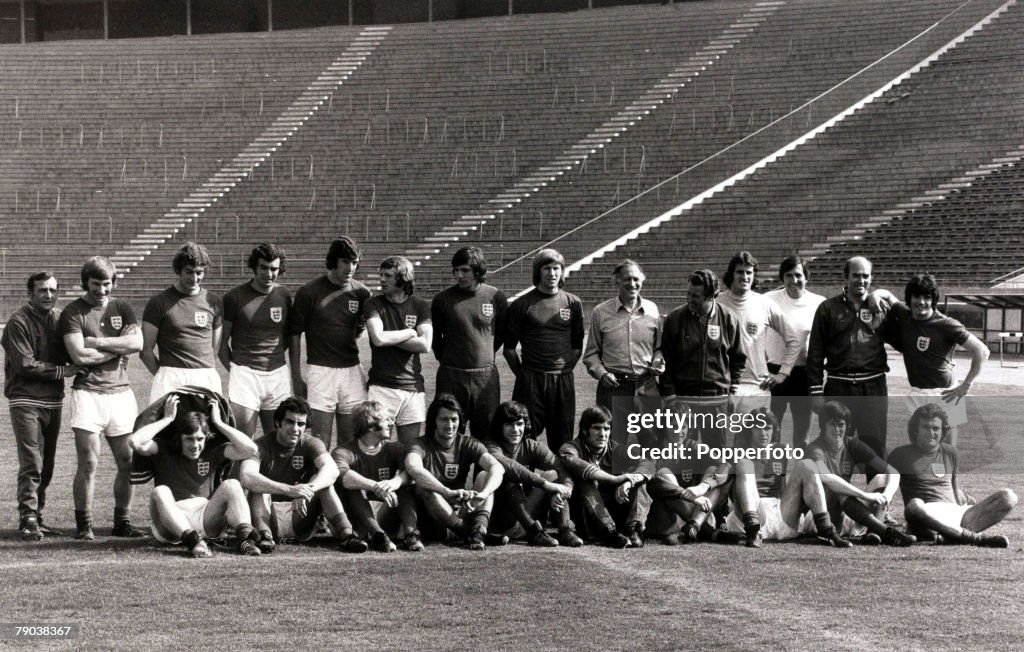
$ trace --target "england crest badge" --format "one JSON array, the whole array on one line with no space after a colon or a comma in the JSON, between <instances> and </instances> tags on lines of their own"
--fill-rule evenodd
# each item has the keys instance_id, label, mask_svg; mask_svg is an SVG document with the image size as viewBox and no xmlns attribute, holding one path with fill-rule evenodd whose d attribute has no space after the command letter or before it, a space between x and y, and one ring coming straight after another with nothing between
<instances>
[{"instance_id":1,"label":"england crest badge","mask_svg":"<svg viewBox=\"0 0 1024 652\"><path fill-rule=\"evenodd\" d=\"M488 318L492 318L494 311L492 303L482 303L481 306L481 310L483 315Z\"/></svg>"},{"instance_id":2,"label":"england crest badge","mask_svg":"<svg viewBox=\"0 0 1024 652\"><path fill-rule=\"evenodd\" d=\"M200 476L206 476L210 471L210 465L208 461L204 460L199 460L197 463L197 471Z\"/></svg>"},{"instance_id":3,"label":"england crest badge","mask_svg":"<svg viewBox=\"0 0 1024 652\"><path fill-rule=\"evenodd\" d=\"M783 463L780 461L772 461L772 470L775 475L782 475L783 471Z\"/></svg>"},{"instance_id":4,"label":"england crest badge","mask_svg":"<svg viewBox=\"0 0 1024 652\"><path fill-rule=\"evenodd\" d=\"M859 311L859 317L861 321L867 324L870 324L872 320L872 314L870 310L866 308L861 308Z\"/></svg>"},{"instance_id":5,"label":"england crest badge","mask_svg":"<svg viewBox=\"0 0 1024 652\"><path fill-rule=\"evenodd\" d=\"M691 469L687 469L680 472L680 481L683 483L688 483L692 481L693 477L693 473Z\"/></svg>"},{"instance_id":6,"label":"england crest badge","mask_svg":"<svg viewBox=\"0 0 1024 652\"><path fill-rule=\"evenodd\" d=\"M930 345L930 337L923 336L919 336L916 343L917 347L917 350L922 352L927 351Z\"/></svg>"},{"instance_id":7,"label":"england crest badge","mask_svg":"<svg viewBox=\"0 0 1024 652\"><path fill-rule=\"evenodd\" d=\"M119 315L115 315L110 317L110 323L113 329L120 331L123 325L123 317Z\"/></svg>"},{"instance_id":8,"label":"england crest badge","mask_svg":"<svg viewBox=\"0 0 1024 652\"><path fill-rule=\"evenodd\" d=\"M417 315L406 315L404 321L406 328L415 328L417 325Z\"/></svg>"},{"instance_id":9,"label":"england crest badge","mask_svg":"<svg viewBox=\"0 0 1024 652\"><path fill-rule=\"evenodd\" d=\"M944 476L945 472L944 463L940 462L935 462L931 464L931 470L933 475L940 478Z\"/></svg>"},{"instance_id":10,"label":"england crest badge","mask_svg":"<svg viewBox=\"0 0 1024 652\"><path fill-rule=\"evenodd\" d=\"M359 302L355 300L350 300L348 303L348 307L349 311L353 314L357 314L359 310Z\"/></svg>"},{"instance_id":11,"label":"england crest badge","mask_svg":"<svg viewBox=\"0 0 1024 652\"><path fill-rule=\"evenodd\" d=\"M291 461L291 465L293 469L298 470L302 470L305 465L305 460L303 456L292 456Z\"/></svg>"},{"instance_id":12,"label":"england crest badge","mask_svg":"<svg viewBox=\"0 0 1024 652\"><path fill-rule=\"evenodd\" d=\"M445 464L444 471L444 477L449 480L455 480L458 476L459 468L459 464Z\"/></svg>"},{"instance_id":13,"label":"england crest badge","mask_svg":"<svg viewBox=\"0 0 1024 652\"><path fill-rule=\"evenodd\" d=\"M275 307L271 307L269 313L271 321L275 323L281 323L283 316L283 308L279 306Z\"/></svg>"},{"instance_id":14,"label":"england crest badge","mask_svg":"<svg viewBox=\"0 0 1024 652\"><path fill-rule=\"evenodd\" d=\"M569 321L571 316L571 310L567 308L559 309L559 314L560 318L564 321Z\"/></svg>"},{"instance_id":15,"label":"england crest badge","mask_svg":"<svg viewBox=\"0 0 1024 652\"><path fill-rule=\"evenodd\" d=\"M381 481L385 481L389 479L390 469L386 468L378 468L377 472L378 480Z\"/></svg>"},{"instance_id":16,"label":"england crest badge","mask_svg":"<svg viewBox=\"0 0 1024 652\"><path fill-rule=\"evenodd\" d=\"M194 321L196 325L201 328L205 328L209 323L209 314L205 312L195 312L194 315Z\"/></svg>"},{"instance_id":17,"label":"england crest badge","mask_svg":"<svg viewBox=\"0 0 1024 652\"><path fill-rule=\"evenodd\" d=\"M721 328L717 325L713 325L709 324L707 331L708 338L714 340L718 340L721 334Z\"/></svg>"},{"instance_id":18,"label":"england crest badge","mask_svg":"<svg viewBox=\"0 0 1024 652\"><path fill-rule=\"evenodd\" d=\"M759 325L755 322L747 322L745 325L746 332L751 336L756 336L759 330Z\"/></svg>"}]
</instances>

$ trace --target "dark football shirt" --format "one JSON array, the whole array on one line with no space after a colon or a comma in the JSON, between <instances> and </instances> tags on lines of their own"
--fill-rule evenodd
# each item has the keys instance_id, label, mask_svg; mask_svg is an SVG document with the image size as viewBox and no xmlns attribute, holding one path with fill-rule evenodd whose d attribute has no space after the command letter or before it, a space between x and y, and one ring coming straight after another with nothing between
<instances>
[{"instance_id":1,"label":"dark football shirt","mask_svg":"<svg viewBox=\"0 0 1024 652\"><path fill-rule=\"evenodd\" d=\"M161 442L155 455L150 457L154 478L154 486L166 485L170 489L175 500L179 501L196 497L209 498L213 492L213 484L218 470L224 461L228 442L217 446L204 448L198 459L193 460L172 449L166 442Z\"/></svg>"},{"instance_id":2,"label":"dark football shirt","mask_svg":"<svg viewBox=\"0 0 1024 652\"><path fill-rule=\"evenodd\" d=\"M425 388L419 353L411 352L396 346L377 347L371 343L371 367L369 373L369 384L410 391L424 392ZM431 323L430 306L427 301L415 296L409 296L401 303L393 303L381 294L366 301L364 312L366 320L375 317L381 319L385 331L396 331L409 328L416 329L418 325Z\"/></svg>"},{"instance_id":3,"label":"dark football shirt","mask_svg":"<svg viewBox=\"0 0 1024 652\"><path fill-rule=\"evenodd\" d=\"M434 327L432 348L439 362L443 365L460 369L478 369L493 366L495 359L495 350L502 344L504 337L503 329L508 308L508 302L503 292L488 284L480 284L475 291L466 291L456 285L437 294L431 304L431 315Z\"/></svg>"},{"instance_id":4,"label":"dark football shirt","mask_svg":"<svg viewBox=\"0 0 1024 652\"><path fill-rule=\"evenodd\" d=\"M952 484L952 478L958 469L958 457L956 449L951 445L943 443L935 454L929 454L912 444L898 447L889 454L889 464L900 473L900 489L905 504L915 498L919 498L926 503L931 502L946 502L957 503Z\"/></svg>"},{"instance_id":5,"label":"dark football shirt","mask_svg":"<svg viewBox=\"0 0 1024 652\"><path fill-rule=\"evenodd\" d=\"M882 327L883 336L887 342L902 353L911 387L922 389L947 388L954 384L952 360L956 345L964 345L968 341L970 333L960 322L935 310L927 320L913 319L911 310L903 304L897 304L891 308Z\"/></svg>"},{"instance_id":6,"label":"dark football shirt","mask_svg":"<svg viewBox=\"0 0 1024 652\"><path fill-rule=\"evenodd\" d=\"M548 295L535 288L511 304L509 308L504 347L511 352L522 342L522 363L524 368L536 372L559 374L573 371L568 366L573 350L582 350L584 338L584 324L582 303L576 296L560 290L555 295Z\"/></svg>"},{"instance_id":7,"label":"dark football shirt","mask_svg":"<svg viewBox=\"0 0 1024 652\"><path fill-rule=\"evenodd\" d=\"M106 306L94 306L82 298L78 298L64 309L61 315L60 326L62 335L73 333L81 333L83 337L119 337L125 333L126 327L138 324L134 310L129 302L118 299L110 299ZM130 388L124 356L118 356L103 363L85 368L85 373L76 374L72 388L99 393L118 393Z\"/></svg>"},{"instance_id":8,"label":"dark football shirt","mask_svg":"<svg viewBox=\"0 0 1024 652\"><path fill-rule=\"evenodd\" d=\"M275 286L268 295L260 293L248 282L231 289L223 298L224 320L232 324L230 339L232 363L263 371L276 370L286 364L286 353L288 320L291 304L291 294L284 286Z\"/></svg>"},{"instance_id":9,"label":"dark football shirt","mask_svg":"<svg viewBox=\"0 0 1024 652\"><path fill-rule=\"evenodd\" d=\"M843 446L837 451L833 453L828 447L823 437L819 436L807 446L805 457L819 464L823 464L830 473L841 477L849 483L854 473L862 472L870 476L887 473L887 465L884 460L878 457L875 451L856 437L848 438Z\"/></svg>"},{"instance_id":10,"label":"dark football shirt","mask_svg":"<svg viewBox=\"0 0 1024 652\"><path fill-rule=\"evenodd\" d=\"M418 454L423 460L424 468L428 471L440 482L449 489L459 489L464 488L472 465L478 464L483 455L487 454L487 450L481 442L468 435L457 435L452 446L446 449L439 446L431 436L425 436L415 439L410 446L408 452Z\"/></svg>"},{"instance_id":11,"label":"dark football shirt","mask_svg":"<svg viewBox=\"0 0 1024 652\"><path fill-rule=\"evenodd\" d=\"M270 433L256 440L261 474L270 480L284 484L293 485L307 482L317 473L316 459L327 452L325 445L319 438L306 434L301 435L294 448L285 448L278 443L275 433ZM287 495L273 495L272 499L276 501L291 500Z\"/></svg>"},{"instance_id":12,"label":"dark football shirt","mask_svg":"<svg viewBox=\"0 0 1024 652\"><path fill-rule=\"evenodd\" d=\"M220 297L202 288L197 295L184 295L172 286L151 298L145 308L142 320L158 328L157 347L160 367L195 369L215 368L216 353L213 349L213 332L222 326L223 308Z\"/></svg>"},{"instance_id":13,"label":"dark football shirt","mask_svg":"<svg viewBox=\"0 0 1024 652\"><path fill-rule=\"evenodd\" d=\"M370 291L360 282L353 280L345 287L334 284L324 275L304 285L296 293L288 323L290 337L306 333L307 362L313 365L335 368L347 368L359 364L357 340L363 329L363 305L370 296Z\"/></svg>"}]
</instances>

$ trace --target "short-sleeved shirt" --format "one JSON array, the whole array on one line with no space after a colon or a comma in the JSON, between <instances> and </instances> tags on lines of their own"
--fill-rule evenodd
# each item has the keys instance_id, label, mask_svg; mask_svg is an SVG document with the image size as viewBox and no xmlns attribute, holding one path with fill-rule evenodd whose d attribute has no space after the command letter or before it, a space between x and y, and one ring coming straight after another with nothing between
<instances>
[{"instance_id":1,"label":"short-sleeved shirt","mask_svg":"<svg viewBox=\"0 0 1024 652\"><path fill-rule=\"evenodd\" d=\"M296 293L288 323L290 336L306 335L307 363L314 365L335 368L347 368L359 364L357 340L364 328L363 306L372 293L361 283L352 279L345 287L335 285L326 274L301 287Z\"/></svg>"},{"instance_id":2,"label":"short-sleeved shirt","mask_svg":"<svg viewBox=\"0 0 1024 652\"><path fill-rule=\"evenodd\" d=\"M806 450L806 458L822 465L832 474L842 477L848 483L856 472L862 472L870 476L887 473L887 465L884 460L878 457L873 449L856 437L848 438L840 449L834 452L830 450L823 437L821 435L809 444Z\"/></svg>"},{"instance_id":3,"label":"short-sleeved shirt","mask_svg":"<svg viewBox=\"0 0 1024 652\"><path fill-rule=\"evenodd\" d=\"M451 448L441 448L431 436L419 437L410 444L408 452L417 454L422 458L424 468L446 487L452 489L464 488L472 466L478 464L483 455L487 454L487 450L481 442L468 435L457 435Z\"/></svg>"},{"instance_id":4,"label":"short-sleeved shirt","mask_svg":"<svg viewBox=\"0 0 1024 652\"><path fill-rule=\"evenodd\" d=\"M254 289L251 283L247 282L232 289L223 298L224 320L231 323L230 345L232 362L260 371L271 371L286 365L287 328L292 296L286 287L277 285L267 294L263 294Z\"/></svg>"},{"instance_id":5,"label":"short-sleeved shirt","mask_svg":"<svg viewBox=\"0 0 1024 652\"><path fill-rule=\"evenodd\" d=\"M272 432L254 441L258 449L257 457L260 463L260 473L270 480L284 484L293 485L307 482L317 473L316 459L328 451L322 441L316 437L304 433L293 448L285 448L277 442L276 433ZM291 499L283 495L273 495L272 499L276 501Z\"/></svg>"},{"instance_id":6,"label":"short-sleeved shirt","mask_svg":"<svg viewBox=\"0 0 1024 652\"><path fill-rule=\"evenodd\" d=\"M431 316L434 328L432 348L440 364L460 369L480 369L492 366L495 360L495 350L502 344L504 337L503 329L508 308L508 303L505 294L491 285L479 284L475 291L464 290L457 285L446 289L436 295L431 303Z\"/></svg>"},{"instance_id":7,"label":"short-sleeved shirt","mask_svg":"<svg viewBox=\"0 0 1024 652\"><path fill-rule=\"evenodd\" d=\"M515 449L509 449L505 444L491 440L486 443L487 450L502 464L505 471L505 481L517 484L541 487L545 484L546 478L535 470L554 471L558 474L555 482L571 487L573 484L559 458L548 447L534 439L524 438Z\"/></svg>"},{"instance_id":8,"label":"short-sleeved shirt","mask_svg":"<svg viewBox=\"0 0 1024 652\"><path fill-rule=\"evenodd\" d=\"M213 332L223 326L223 307L220 297L202 288L197 295L185 295L172 286L151 298L144 309L143 321L158 328L157 342L159 363L161 367L195 369L215 367L216 353L213 348Z\"/></svg>"},{"instance_id":9,"label":"short-sleeved shirt","mask_svg":"<svg viewBox=\"0 0 1024 652\"><path fill-rule=\"evenodd\" d=\"M167 485L176 501L197 497L208 498L213 494L213 484L218 470L224 461L228 443L204 448L198 459L193 460L172 449L168 442L160 442L157 453L150 457L154 476L154 486Z\"/></svg>"},{"instance_id":10,"label":"short-sleeved shirt","mask_svg":"<svg viewBox=\"0 0 1024 652\"><path fill-rule=\"evenodd\" d=\"M535 288L514 302L509 307L504 346L507 351L513 351L522 342L522 363L524 368L535 372L561 374L573 371L567 366L573 358L572 350L582 350L584 338L583 304L575 295L559 290L556 294L548 295Z\"/></svg>"},{"instance_id":11,"label":"short-sleeved shirt","mask_svg":"<svg viewBox=\"0 0 1024 652\"><path fill-rule=\"evenodd\" d=\"M73 333L80 333L83 337L121 337L129 326L138 324L133 307L127 301L111 298L105 306L94 306L82 298L78 298L64 309L61 316L60 326L62 336ZM121 392L130 387L124 356L118 356L103 363L89 367L74 377L73 388L104 394Z\"/></svg>"},{"instance_id":12,"label":"short-sleeved shirt","mask_svg":"<svg viewBox=\"0 0 1024 652\"><path fill-rule=\"evenodd\" d=\"M339 483L346 473L351 470L371 481L377 482L389 480L404 468L404 461L406 449L402 443L395 441L384 442L376 455L370 455L360 447L356 440L334 449L332 456L339 469Z\"/></svg>"},{"instance_id":13,"label":"short-sleeved shirt","mask_svg":"<svg viewBox=\"0 0 1024 652\"><path fill-rule=\"evenodd\" d=\"M952 484L952 478L958 471L958 455L956 449L948 444L942 443L937 453L929 454L912 444L900 446L890 453L888 462L900 475L900 487L904 505L915 498L919 498L924 502L944 502L957 503Z\"/></svg>"},{"instance_id":14,"label":"short-sleeved shirt","mask_svg":"<svg viewBox=\"0 0 1024 652\"><path fill-rule=\"evenodd\" d=\"M896 304L890 310L882 326L882 332L886 341L902 353L909 380L912 387L923 389L948 388L954 384L952 360L956 345L965 345L971 333L960 322L936 310L927 320L917 320L913 318L911 310L903 304Z\"/></svg>"},{"instance_id":15,"label":"short-sleeved shirt","mask_svg":"<svg viewBox=\"0 0 1024 652\"><path fill-rule=\"evenodd\" d=\"M424 392L425 388L419 353L411 352L396 346L377 347L371 343L371 367L369 373L369 384L410 391ZM409 328L416 329L419 325L431 323L430 304L425 300L415 296L410 296L400 303L394 303L381 294L366 301L364 311L366 320L375 317L381 320L385 331L397 331Z\"/></svg>"}]
</instances>

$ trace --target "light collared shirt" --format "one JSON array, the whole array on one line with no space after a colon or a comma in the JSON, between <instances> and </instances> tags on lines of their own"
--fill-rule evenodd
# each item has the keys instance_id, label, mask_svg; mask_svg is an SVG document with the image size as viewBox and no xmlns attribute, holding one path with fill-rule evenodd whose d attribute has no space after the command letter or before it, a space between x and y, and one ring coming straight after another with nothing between
<instances>
[{"instance_id":1,"label":"light collared shirt","mask_svg":"<svg viewBox=\"0 0 1024 652\"><path fill-rule=\"evenodd\" d=\"M651 301L641 298L637 307L631 311L627 309L618 296L597 305L592 311L589 335L583 361L590 375L599 380L608 372L618 375L639 376L649 373L655 352L660 351L662 327L661 316L657 306Z\"/></svg>"}]
</instances>

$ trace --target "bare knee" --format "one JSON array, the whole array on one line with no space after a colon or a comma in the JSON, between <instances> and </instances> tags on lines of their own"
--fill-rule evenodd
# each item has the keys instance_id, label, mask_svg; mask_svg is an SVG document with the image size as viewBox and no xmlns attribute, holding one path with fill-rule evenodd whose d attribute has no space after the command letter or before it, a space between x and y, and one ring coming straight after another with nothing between
<instances>
[{"instance_id":1,"label":"bare knee","mask_svg":"<svg viewBox=\"0 0 1024 652\"><path fill-rule=\"evenodd\" d=\"M1018 497L1015 492L1008 488L1005 488L995 493L1007 510L1011 509L1017 505L1018 501Z\"/></svg>"},{"instance_id":2,"label":"bare knee","mask_svg":"<svg viewBox=\"0 0 1024 652\"><path fill-rule=\"evenodd\" d=\"M925 516L925 506L923 501L919 498L915 498L905 504L905 515L911 517L917 517L919 518Z\"/></svg>"}]
</instances>

